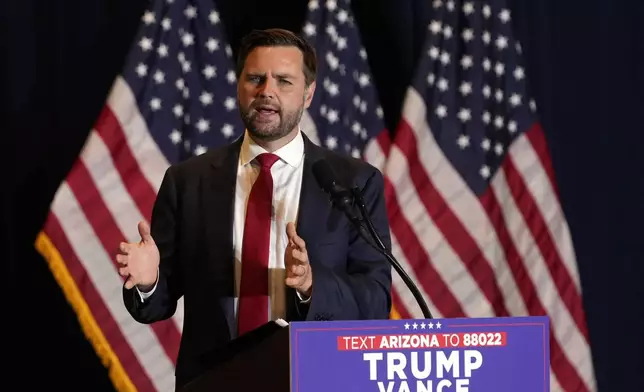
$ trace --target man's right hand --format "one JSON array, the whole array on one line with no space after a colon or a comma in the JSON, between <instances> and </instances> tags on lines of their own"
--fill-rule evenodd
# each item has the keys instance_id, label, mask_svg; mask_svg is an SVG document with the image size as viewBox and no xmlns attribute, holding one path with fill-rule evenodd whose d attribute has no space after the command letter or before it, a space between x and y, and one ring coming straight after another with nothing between
<instances>
[{"instance_id":1,"label":"man's right hand","mask_svg":"<svg viewBox=\"0 0 644 392\"><path fill-rule=\"evenodd\" d=\"M150 233L150 229L147 223L141 221L138 225L138 230L141 237L141 241L137 243L130 243L122 242L119 246L119 254L116 255L116 261L120 264L119 274L126 278L125 289L131 289L136 285L141 292L148 292L153 288L157 280L157 275L160 258L158 249Z\"/></svg>"}]
</instances>

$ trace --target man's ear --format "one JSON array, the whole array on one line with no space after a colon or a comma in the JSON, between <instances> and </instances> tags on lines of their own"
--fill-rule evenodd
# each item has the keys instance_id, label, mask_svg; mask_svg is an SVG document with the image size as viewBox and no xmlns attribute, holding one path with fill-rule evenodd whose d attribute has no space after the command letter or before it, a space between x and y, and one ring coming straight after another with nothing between
<instances>
[{"instance_id":1,"label":"man's ear","mask_svg":"<svg viewBox=\"0 0 644 392\"><path fill-rule=\"evenodd\" d=\"M312 101L314 94L316 86L316 82L314 80L305 90L305 103L304 107L308 109Z\"/></svg>"}]
</instances>

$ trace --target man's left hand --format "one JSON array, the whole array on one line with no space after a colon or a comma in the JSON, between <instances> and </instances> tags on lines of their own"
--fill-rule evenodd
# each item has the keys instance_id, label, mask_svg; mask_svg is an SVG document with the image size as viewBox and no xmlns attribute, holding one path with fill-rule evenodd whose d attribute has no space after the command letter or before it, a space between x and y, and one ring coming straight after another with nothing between
<instances>
[{"instance_id":1,"label":"man's left hand","mask_svg":"<svg viewBox=\"0 0 644 392\"><path fill-rule=\"evenodd\" d=\"M296 289L302 295L306 297L310 297L312 289L312 272L307 253L305 241L296 234L295 226L293 222L288 222L286 229L288 240L288 246L285 253L285 263L286 275L285 284L289 287Z\"/></svg>"}]
</instances>

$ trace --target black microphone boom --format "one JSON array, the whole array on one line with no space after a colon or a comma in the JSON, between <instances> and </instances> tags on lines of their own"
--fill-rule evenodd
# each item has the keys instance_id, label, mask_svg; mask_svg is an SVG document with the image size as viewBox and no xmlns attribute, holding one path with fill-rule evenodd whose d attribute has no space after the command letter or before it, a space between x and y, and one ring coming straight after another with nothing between
<instances>
[{"instance_id":1,"label":"black microphone boom","mask_svg":"<svg viewBox=\"0 0 644 392\"><path fill-rule=\"evenodd\" d=\"M389 261L400 276L413 295L422 311L424 318L428 319L432 319L433 317L427 305L418 288L403 268L391 253L386 248L372 223L367 210L361 191L357 187L352 189L356 201L369 231L374 240L378 242L378 247L376 247Z\"/></svg>"},{"instance_id":2,"label":"black microphone boom","mask_svg":"<svg viewBox=\"0 0 644 392\"><path fill-rule=\"evenodd\" d=\"M419 290L412 280L393 255L389 252L376 230L371 220L361 191L356 186L350 190L338 184L332 168L325 160L318 160L312 167L313 173L323 190L330 195L331 202L335 207L344 212L357 229L362 237L373 247L383 255L395 269L411 292L419 305L423 314L424 318L429 319L433 318L431 313L426 303ZM362 218L358 217L355 212L354 203L358 206ZM366 185L371 181L370 177Z\"/></svg>"}]
</instances>

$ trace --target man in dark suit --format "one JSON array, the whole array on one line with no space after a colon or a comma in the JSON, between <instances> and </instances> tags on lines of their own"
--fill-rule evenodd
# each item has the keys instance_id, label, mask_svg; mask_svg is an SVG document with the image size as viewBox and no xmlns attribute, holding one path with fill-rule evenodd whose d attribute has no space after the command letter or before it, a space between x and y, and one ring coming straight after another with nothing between
<instances>
[{"instance_id":1,"label":"man in dark suit","mask_svg":"<svg viewBox=\"0 0 644 392\"><path fill-rule=\"evenodd\" d=\"M121 275L127 278L123 290L124 303L133 318L142 323L151 323L173 317L180 297L184 298L184 325L176 371L178 387L206 370L204 355L224 345L236 337L269 321L281 318L287 321L314 320L386 319L390 310L391 269L386 259L362 239L343 213L332 207L313 174L312 165L321 158L327 161L345 185L361 187L374 225L389 249L390 239L381 172L365 162L318 147L309 140L299 127L300 117L312 100L316 85L316 56L313 48L304 40L285 30L271 29L252 33L243 40L238 62L238 102L246 133L230 145L213 150L170 167L165 173L152 214L151 231L144 221L139 224L140 243L121 243L117 257Z\"/></svg>"}]
</instances>

